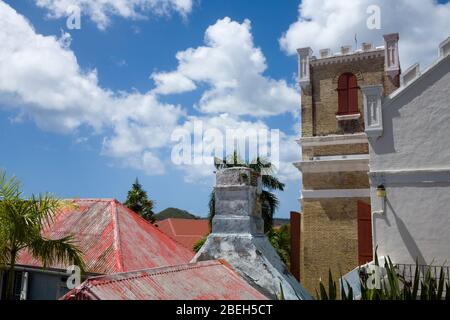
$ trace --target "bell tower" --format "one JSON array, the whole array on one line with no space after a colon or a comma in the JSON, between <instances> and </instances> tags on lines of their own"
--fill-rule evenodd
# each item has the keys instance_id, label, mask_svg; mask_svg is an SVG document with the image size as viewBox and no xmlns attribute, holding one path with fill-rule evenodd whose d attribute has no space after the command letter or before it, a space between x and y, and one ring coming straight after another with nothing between
<instances>
[{"instance_id":1,"label":"bell tower","mask_svg":"<svg viewBox=\"0 0 450 320\"><path fill-rule=\"evenodd\" d=\"M368 117L364 113L362 88L383 84L378 90L384 97L399 88L400 64L398 48L399 34L384 35L384 46L375 47L369 43L363 43L362 47L354 52L351 46L342 46L339 52L333 54L330 49L321 49L319 57L315 57L311 48L299 48L299 82L301 89L302 136L298 141L302 149L302 161L295 164L302 173L302 185L301 198L302 212L300 269L301 281L310 292L315 292L320 280L327 281L329 268L335 279L357 267L365 259L369 259L373 253L370 220L369 158L368 141L365 129L367 119L373 120L376 115Z\"/></svg>"}]
</instances>

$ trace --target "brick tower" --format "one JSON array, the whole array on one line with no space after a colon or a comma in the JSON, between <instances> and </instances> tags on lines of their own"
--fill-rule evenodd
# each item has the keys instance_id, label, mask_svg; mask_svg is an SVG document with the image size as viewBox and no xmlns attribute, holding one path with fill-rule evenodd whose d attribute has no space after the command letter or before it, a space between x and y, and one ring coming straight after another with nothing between
<instances>
[{"instance_id":1,"label":"brick tower","mask_svg":"<svg viewBox=\"0 0 450 320\"><path fill-rule=\"evenodd\" d=\"M383 91L384 97L399 88L400 68L398 45L399 37L397 33L384 36L385 46L375 47L368 43L363 43L362 48L355 51L349 46L342 46L340 53L332 54L330 49L320 50L320 57L314 57L311 48L299 48L299 82L302 93L302 136L299 141L302 148L302 161L295 164L303 175L300 271L302 283L310 292L315 292L320 279L327 281L330 268L335 279L365 262L371 260L373 254L368 170L369 161L368 140L363 128L368 115L364 115L362 88L366 87Z\"/></svg>"}]
</instances>

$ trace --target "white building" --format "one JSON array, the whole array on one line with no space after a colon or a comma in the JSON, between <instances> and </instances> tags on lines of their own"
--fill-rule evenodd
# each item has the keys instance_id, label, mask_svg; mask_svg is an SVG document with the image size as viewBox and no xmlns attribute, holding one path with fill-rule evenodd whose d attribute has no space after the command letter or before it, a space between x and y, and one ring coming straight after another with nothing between
<instances>
[{"instance_id":1,"label":"white building","mask_svg":"<svg viewBox=\"0 0 450 320\"><path fill-rule=\"evenodd\" d=\"M378 247L378 256L390 256L395 264L415 264L416 258L421 265L437 265L450 264L450 37L440 45L438 60L421 73L418 63L402 74L402 86L392 94L383 98L382 85L361 88L364 94L364 108L366 132L369 138L370 152L370 178L373 221L373 245ZM386 189L385 198L382 193L376 191Z\"/></svg>"}]
</instances>

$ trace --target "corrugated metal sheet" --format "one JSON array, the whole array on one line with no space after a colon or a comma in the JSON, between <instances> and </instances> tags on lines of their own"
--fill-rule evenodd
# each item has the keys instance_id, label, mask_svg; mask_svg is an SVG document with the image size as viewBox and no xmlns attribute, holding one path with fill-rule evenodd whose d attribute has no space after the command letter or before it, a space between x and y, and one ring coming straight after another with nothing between
<instances>
[{"instance_id":1,"label":"corrugated metal sheet","mask_svg":"<svg viewBox=\"0 0 450 320\"><path fill-rule=\"evenodd\" d=\"M267 300L265 296L251 286L225 262L219 260L152 269L92 278L83 283L80 287L66 294L62 299L67 300Z\"/></svg>"},{"instance_id":2,"label":"corrugated metal sheet","mask_svg":"<svg viewBox=\"0 0 450 320\"><path fill-rule=\"evenodd\" d=\"M83 253L85 262L87 266L87 272L97 274L109 274L186 263L193 259L193 253L182 246L165 234L117 201L111 200L97 199L93 200L71 200L75 204L74 208L66 209L59 212L50 228L43 233L45 237L52 239L73 235ZM40 262L32 258L26 250L19 254L17 265L41 266ZM68 266L58 265L48 267L65 270Z\"/></svg>"},{"instance_id":3,"label":"corrugated metal sheet","mask_svg":"<svg viewBox=\"0 0 450 320\"><path fill-rule=\"evenodd\" d=\"M173 218L157 222L157 225L159 229L168 235L173 239L187 248L191 250L196 243L204 237L210 233L209 221L205 220L185 219L171 219Z\"/></svg>"}]
</instances>

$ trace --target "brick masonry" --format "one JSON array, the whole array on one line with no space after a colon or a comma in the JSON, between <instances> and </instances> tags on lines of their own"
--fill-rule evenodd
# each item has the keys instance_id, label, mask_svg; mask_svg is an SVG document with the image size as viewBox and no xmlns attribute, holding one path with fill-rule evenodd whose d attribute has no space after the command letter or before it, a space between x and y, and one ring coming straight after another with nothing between
<instances>
[{"instance_id":1,"label":"brick masonry","mask_svg":"<svg viewBox=\"0 0 450 320\"><path fill-rule=\"evenodd\" d=\"M334 280L358 266L357 201L363 201L370 204L370 199L342 198L333 199L302 199L300 274L302 283L311 293L315 293L321 278L324 282L328 281L328 272L331 268ZM339 60L328 63L313 61L310 67L310 87L302 89L302 136L306 137L351 134L364 132L363 96L359 90L358 104L360 116L358 120L338 121L336 117L338 110L338 96L337 89L339 76L349 71L357 76L359 86L383 84L385 96L391 93L398 87L398 78L392 79L385 73L385 58L383 49L370 56L364 55L355 55L350 59ZM303 190L310 190L369 189L368 172L354 172L329 172L313 173L303 172ZM311 161L315 157L350 155L369 155L368 143L358 144L341 144L301 148L303 161Z\"/></svg>"},{"instance_id":2,"label":"brick masonry","mask_svg":"<svg viewBox=\"0 0 450 320\"><path fill-rule=\"evenodd\" d=\"M357 200L360 200L370 204L370 199L361 198L363 199L349 199L307 200L303 200L303 209L301 239L301 263L301 281L305 288L313 294L318 287L319 279L327 283L329 270L331 270L334 279L336 280L342 275L354 269L358 264L357 217Z\"/></svg>"},{"instance_id":3,"label":"brick masonry","mask_svg":"<svg viewBox=\"0 0 450 320\"><path fill-rule=\"evenodd\" d=\"M315 147L306 147L302 148L303 154L303 160L311 160L315 157L326 156L351 155L369 154L369 147L367 143L362 144L344 145L335 145Z\"/></svg>"}]
</instances>

